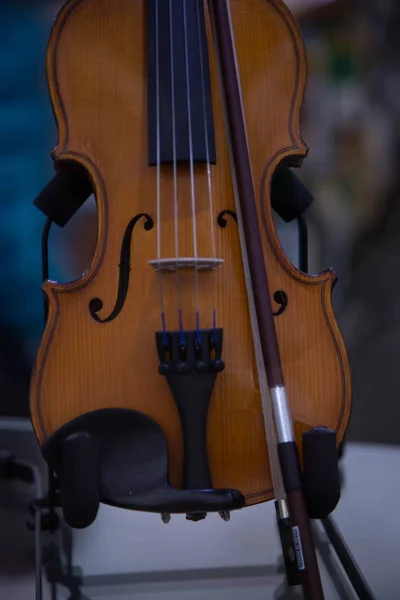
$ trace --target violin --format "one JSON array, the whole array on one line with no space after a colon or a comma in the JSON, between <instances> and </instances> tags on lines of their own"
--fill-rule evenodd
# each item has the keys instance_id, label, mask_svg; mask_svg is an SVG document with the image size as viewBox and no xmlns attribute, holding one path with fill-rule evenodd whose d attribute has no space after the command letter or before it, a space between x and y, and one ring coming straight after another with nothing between
<instances>
[{"instance_id":1,"label":"violin","mask_svg":"<svg viewBox=\"0 0 400 600\"><path fill-rule=\"evenodd\" d=\"M299 131L306 80L306 54L301 32L292 14L281 0L69 0L59 13L52 30L47 53L48 86L60 137L52 155L59 175L79 173L96 197L98 220L96 248L89 266L79 279L64 284L49 279L42 285L47 304L47 320L31 379L30 405L33 427L45 459L58 478L64 515L73 527L86 527L94 521L100 503L164 515L185 513L189 521L202 521L210 511L222 515L275 499L279 519L289 519L298 577L306 598L323 599L304 482L307 433L333 432L335 451L343 441L351 413L351 379L346 350L332 307L332 290L338 276L332 269L311 276L295 267L284 253L274 224L271 194L273 178L280 169L300 167L309 150Z\"/></svg>"}]
</instances>

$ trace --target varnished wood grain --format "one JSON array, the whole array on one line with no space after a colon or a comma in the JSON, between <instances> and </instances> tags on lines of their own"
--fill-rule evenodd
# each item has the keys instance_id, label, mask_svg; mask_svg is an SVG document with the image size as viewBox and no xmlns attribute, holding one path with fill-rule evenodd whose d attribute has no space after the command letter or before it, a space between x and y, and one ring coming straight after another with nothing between
<instances>
[{"instance_id":1,"label":"varnished wood grain","mask_svg":"<svg viewBox=\"0 0 400 600\"><path fill-rule=\"evenodd\" d=\"M160 227L163 257L175 257L173 169L163 166L161 177L162 212L158 221L156 169L147 167L146 24L145 2L138 0L71 0L62 10L51 34L47 64L50 90L60 138L53 154L55 161L76 161L88 170L95 187L98 206L98 241L91 265L79 280L66 284L47 282L43 288L49 299L49 317L30 384L32 425L41 444L63 424L83 413L103 407L129 407L143 411L159 422L167 437L171 463L171 483L179 488L182 480L182 436L177 411L166 382L159 374L154 332L161 329L158 277L147 262L157 258L157 232ZM272 296L280 288L288 294L288 310L275 320L289 399L298 430L322 424L337 430L339 443L348 424L351 402L350 374L345 348L332 310L331 295L335 274L331 270L313 277L299 272L284 255L272 221L269 192L273 169L286 156L306 156L307 150L300 133L300 113L306 79L306 63L302 38L288 10L276 0L234 0L230 1L249 146L266 266ZM213 306L217 308L217 325L224 328L223 357L227 367L217 380L208 417L208 449L214 487L240 489L250 504L273 499L273 493L237 225L231 220L223 230L215 223L221 210L235 210L222 98L210 20L206 5L218 164L212 167L211 180L217 256L225 262L216 272L200 273L198 294L201 327L212 327ZM129 220L144 211L156 221L152 231L145 231L140 221L134 230L131 244L132 258L129 292L122 312L112 323L100 324L89 317L89 301L96 296L105 302L100 317L111 313L117 296L121 242ZM212 256L210 204L206 167L195 167L196 226L199 256ZM193 219L189 168L180 166L178 174L179 226L179 249L182 256L193 256ZM180 286L185 328L193 328L196 302L194 273L190 272L181 275ZM164 302L168 329L178 328L178 300L176 275L168 274L163 277Z\"/></svg>"}]
</instances>

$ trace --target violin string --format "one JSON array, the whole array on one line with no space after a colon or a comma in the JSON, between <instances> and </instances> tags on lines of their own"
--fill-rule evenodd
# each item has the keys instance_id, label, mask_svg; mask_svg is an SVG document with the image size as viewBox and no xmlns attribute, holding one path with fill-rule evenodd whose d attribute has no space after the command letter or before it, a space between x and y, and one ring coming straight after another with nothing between
<instances>
[{"instance_id":1,"label":"violin string","mask_svg":"<svg viewBox=\"0 0 400 600\"><path fill-rule=\"evenodd\" d=\"M207 169L208 196L209 204L211 227L211 238L213 259L216 260L216 245L215 234L214 213L212 188L211 171L211 167L209 155L209 146L207 120L207 113L205 87L204 67L203 60L200 15L200 3L197 1L197 20L198 40L200 52L200 65L201 73L202 95L203 113L205 138ZM217 317L217 277L214 275L214 296L213 319L213 328L215 333Z\"/></svg>"},{"instance_id":2,"label":"violin string","mask_svg":"<svg viewBox=\"0 0 400 600\"><path fill-rule=\"evenodd\" d=\"M172 117L173 156L173 172L174 216L174 230L175 252L175 256L177 264L176 269L176 278L178 305L180 340L182 346L184 342L183 335L183 317L181 295L180 273L179 260L179 228L178 215L179 211L178 200L177 171L176 144L176 126L175 103L175 82L174 78L173 25L172 0L169 0L169 7L170 31L170 55L171 77L171 95Z\"/></svg>"},{"instance_id":3,"label":"violin string","mask_svg":"<svg viewBox=\"0 0 400 600\"><path fill-rule=\"evenodd\" d=\"M275 500L284 500L286 496L278 452L277 437L272 408L272 404L264 361L262 353L262 348L255 305L254 292L252 287L249 263L241 213L235 166L233 158L232 145L229 139L228 150L232 175L232 182L235 200L239 234L248 299L255 354L256 360L262 406L271 473L273 483ZM229 131L226 107L224 97L222 97L226 130L229 138ZM230 23L231 34L233 40L234 34L231 19L230 9L228 4L228 12ZM222 81L220 61L217 63L220 83ZM239 82L239 74L237 64L237 58L235 55L236 65L236 71ZM216 55L219 56L217 45L216 47ZM242 103L242 111L244 119L243 101ZM214 27L214 35L215 33L215 23L213 23Z\"/></svg>"},{"instance_id":4,"label":"violin string","mask_svg":"<svg viewBox=\"0 0 400 600\"><path fill-rule=\"evenodd\" d=\"M160 106L159 83L159 15L158 10L159 0L156 0L156 83L156 101L157 123L157 249L158 271L158 282L161 310L162 329L164 334L164 343L166 343L166 325L165 310L163 288L163 275L160 266L162 248L161 243L161 185L160 154Z\"/></svg>"},{"instance_id":5,"label":"violin string","mask_svg":"<svg viewBox=\"0 0 400 600\"><path fill-rule=\"evenodd\" d=\"M200 326L199 307L199 291L198 264L197 260L198 256L197 251L197 238L196 215L195 190L194 177L193 143L192 138L191 108L190 95L190 85L189 62L188 50L187 29L186 2L183 2L184 33L185 45L185 63L186 71L187 93L188 126L189 136L190 175L191 195L192 218L193 232L193 248L195 263L195 304L196 326L198 337L199 335Z\"/></svg>"}]
</instances>

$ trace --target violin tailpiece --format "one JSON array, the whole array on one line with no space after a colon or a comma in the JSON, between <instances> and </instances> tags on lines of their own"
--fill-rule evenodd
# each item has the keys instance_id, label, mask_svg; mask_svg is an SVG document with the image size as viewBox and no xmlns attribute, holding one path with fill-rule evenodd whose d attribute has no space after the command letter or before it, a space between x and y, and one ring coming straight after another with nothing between
<instances>
[{"instance_id":1,"label":"violin tailpiece","mask_svg":"<svg viewBox=\"0 0 400 600\"><path fill-rule=\"evenodd\" d=\"M184 489L211 489L212 485L206 447L206 438L207 418L210 401L218 373L224 369L224 364L221 358L223 333L222 329L209 329L197 331L176 331L171 333L159 332L155 335L160 363L159 372L166 378L179 412L184 440Z\"/></svg>"}]
</instances>

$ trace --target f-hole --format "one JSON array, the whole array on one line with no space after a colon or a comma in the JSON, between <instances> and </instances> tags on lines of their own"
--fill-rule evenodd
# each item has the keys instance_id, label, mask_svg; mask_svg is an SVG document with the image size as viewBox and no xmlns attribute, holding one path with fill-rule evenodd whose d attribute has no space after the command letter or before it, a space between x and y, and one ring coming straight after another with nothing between
<instances>
[{"instance_id":1,"label":"f-hole","mask_svg":"<svg viewBox=\"0 0 400 600\"><path fill-rule=\"evenodd\" d=\"M275 316L279 316L285 312L287 308L288 304L288 297L286 293L282 290L277 290L273 296L275 303L279 305L279 309L272 314ZM226 228L228 223L228 216L237 223L237 216L235 212L227 209L219 213L217 220L218 225L222 228Z\"/></svg>"},{"instance_id":2,"label":"f-hole","mask_svg":"<svg viewBox=\"0 0 400 600\"><path fill-rule=\"evenodd\" d=\"M119 282L116 302L114 308L109 316L103 319L98 316L103 307L103 301L97 297L92 299L89 304L89 311L92 318L99 323L108 323L114 320L121 312L125 303L128 291L129 285L131 266L131 245L133 230L140 219L144 219L144 229L149 232L154 226L154 221L147 213L142 213L135 216L129 223L125 231L121 246L119 270Z\"/></svg>"}]
</instances>

